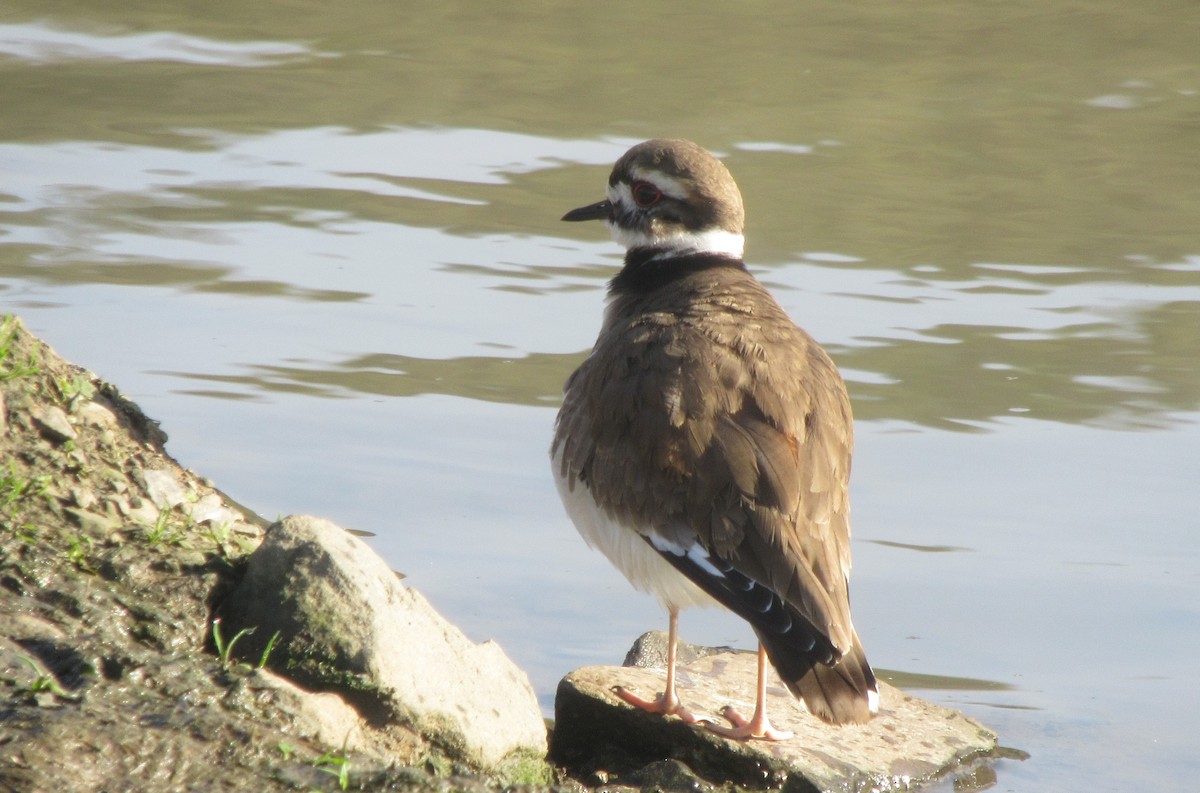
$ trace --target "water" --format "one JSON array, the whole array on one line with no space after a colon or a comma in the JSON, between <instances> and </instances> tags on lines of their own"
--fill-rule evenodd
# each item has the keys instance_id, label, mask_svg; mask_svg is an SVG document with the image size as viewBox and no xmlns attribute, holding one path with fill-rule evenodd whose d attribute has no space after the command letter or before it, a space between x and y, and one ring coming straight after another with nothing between
<instances>
[{"instance_id":1,"label":"water","mask_svg":"<svg viewBox=\"0 0 1200 793\"><path fill-rule=\"evenodd\" d=\"M998 762L995 790L1189 790L1198 771L1195 681L1200 653L1200 511L1195 483L1200 435L1200 12L1194 3L814 4L531 4L515 8L463 3L204 3L202 15L156 4L16 3L0 14L0 302L65 355L112 380L165 424L173 454L264 515L311 511L376 535L370 542L473 639L496 638L529 673L548 710L557 678L576 665L618 661L634 636L666 620L577 538L557 504L545 457L561 382L590 345L619 252L598 228L557 222L562 212L600 197L609 164L632 142L660 134L691 137L723 155L746 195L749 263L792 314L833 352L848 379L859 425L854 481L856 622L874 664L898 682L982 720L1030 758ZM687 640L753 646L750 632L732 617L694 611L681 624Z\"/></svg>"}]
</instances>

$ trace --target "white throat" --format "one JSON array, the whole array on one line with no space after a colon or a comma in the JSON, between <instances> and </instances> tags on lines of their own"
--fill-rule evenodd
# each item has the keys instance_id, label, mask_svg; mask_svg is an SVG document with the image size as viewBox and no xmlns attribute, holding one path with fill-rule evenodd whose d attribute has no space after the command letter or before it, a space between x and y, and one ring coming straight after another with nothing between
<instances>
[{"instance_id":1,"label":"white throat","mask_svg":"<svg viewBox=\"0 0 1200 793\"><path fill-rule=\"evenodd\" d=\"M614 239L628 250L636 248L659 248L672 255L679 255L693 253L711 253L728 255L741 258L744 251L744 236L721 229L713 228L696 231L679 230L668 235L658 235L648 234L641 231L623 228L611 222L606 222Z\"/></svg>"}]
</instances>

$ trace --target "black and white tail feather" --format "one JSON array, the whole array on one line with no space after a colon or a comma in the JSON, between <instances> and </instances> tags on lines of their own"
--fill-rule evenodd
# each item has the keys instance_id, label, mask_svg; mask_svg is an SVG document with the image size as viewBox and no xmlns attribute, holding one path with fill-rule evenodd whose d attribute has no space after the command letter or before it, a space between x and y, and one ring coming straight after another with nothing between
<instances>
[{"instance_id":1,"label":"black and white tail feather","mask_svg":"<svg viewBox=\"0 0 1200 793\"><path fill-rule=\"evenodd\" d=\"M837 724L866 722L878 709L877 683L856 635L852 646L846 653L835 647L829 638L769 588L743 574L727 561L710 553L698 543L685 547L666 541L658 534L643 537L659 555L706 593L738 616L750 623L780 677L792 694L802 700L809 711L824 721Z\"/></svg>"}]
</instances>

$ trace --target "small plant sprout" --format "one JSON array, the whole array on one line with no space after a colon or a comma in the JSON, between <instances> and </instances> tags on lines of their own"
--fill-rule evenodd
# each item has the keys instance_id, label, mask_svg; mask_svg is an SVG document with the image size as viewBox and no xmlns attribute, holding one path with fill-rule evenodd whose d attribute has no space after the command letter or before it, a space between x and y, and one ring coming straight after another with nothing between
<instances>
[{"instance_id":1,"label":"small plant sprout","mask_svg":"<svg viewBox=\"0 0 1200 793\"><path fill-rule=\"evenodd\" d=\"M55 378L55 384L63 399L69 403L77 398L84 400L91 400L97 391L90 379L81 374L77 374L70 378Z\"/></svg>"},{"instance_id":2,"label":"small plant sprout","mask_svg":"<svg viewBox=\"0 0 1200 793\"><path fill-rule=\"evenodd\" d=\"M181 517L182 525L172 520L175 515L175 507L164 503L160 508L154 526L146 529L146 540L150 545L167 544L174 544L184 541L187 530L192 526L190 517L186 513Z\"/></svg>"},{"instance_id":3,"label":"small plant sprout","mask_svg":"<svg viewBox=\"0 0 1200 793\"><path fill-rule=\"evenodd\" d=\"M147 531L147 539L152 545L157 544L162 541L167 531L167 524L169 517L169 509L164 506L159 512L154 526Z\"/></svg>"},{"instance_id":4,"label":"small plant sprout","mask_svg":"<svg viewBox=\"0 0 1200 793\"><path fill-rule=\"evenodd\" d=\"M8 459L8 473L0 476L0 502L8 514L15 514L21 501L28 498L44 495L48 490L50 482L50 476L46 475L27 477L20 474L13 460Z\"/></svg>"},{"instance_id":5,"label":"small plant sprout","mask_svg":"<svg viewBox=\"0 0 1200 793\"><path fill-rule=\"evenodd\" d=\"M223 550L225 545L229 542L231 534L231 524L228 522L223 522L219 524L209 524L205 535L214 545Z\"/></svg>"},{"instance_id":6,"label":"small plant sprout","mask_svg":"<svg viewBox=\"0 0 1200 793\"><path fill-rule=\"evenodd\" d=\"M313 765L322 771L336 777L341 790L347 790L349 784L350 762L343 749L340 753L330 751L323 754L314 761Z\"/></svg>"},{"instance_id":7,"label":"small plant sprout","mask_svg":"<svg viewBox=\"0 0 1200 793\"><path fill-rule=\"evenodd\" d=\"M29 354L25 361L9 360L12 353L12 345L18 330L17 322L12 315L5 315L0 326L0 381L5 381L27 376L38 374L41 370L37 360L33 353Z\"/></svg>"},{"instance_id":8,"label":"small plant sprout","mask_svg":"<svg viewBox=\"0 0 1200 793\"><path fill-rule=\"evenodd\" d=\"M26 500L40 497L48 498L50 479L49 475L33 476L25 476L21 474L13 460L9 458L6 473L0 473L0 527L12 532L21 539L30 542L36 540L38 532L36 527L21 520Z\"/></svg>"},{"instance_id":9,"label":"small plant sprout","mask_svg":"<svg viewBox=\"0 0 1200 793\"><path fill-rule=\"evenodd\" d=\"M81 572L94 574L98 572L88 561L93 545L92 539L86 535L77 535L69 540L66 555L67 559Z\"/></svg>"},{"instance_id":10,"label":"small plant sprout","mask_svg":"<svg viewBox=\"0 0 1200 793\"><path fill-rule=\"evenodd\" d=\"M281 638L281 632L277 630L270 638L260 658L257 668L261 669L266 667L270 656Z\"/></svg>"},{"instance_id":11,"label":"small plant sprout","mask_svg":"<svg viewBox=\"0 0 1200 793\"><path fill-rule=\"evenodd\" d=\"M217 653L223 667L229 668L234 647L241 638L254 632L254 627L240 629L227 643L222 635L220 626L221 618L217 618L212 621L212 636Z\"/></svg>"},{"instance_id":12,"label":"small plant sprout","mask_svg":"<svg viewBox=\"0 0 1200 793\"><path fill-rule=\"evenodd\" d=\"M38 664L30 657L18 654L16 657L30 667L36 677L30 684L27 690L28 694L32 695L47 691L59 698L75 701L79 698L71 694L63 688L54 677L44 672Z\"/></svg>"}]
</instances>

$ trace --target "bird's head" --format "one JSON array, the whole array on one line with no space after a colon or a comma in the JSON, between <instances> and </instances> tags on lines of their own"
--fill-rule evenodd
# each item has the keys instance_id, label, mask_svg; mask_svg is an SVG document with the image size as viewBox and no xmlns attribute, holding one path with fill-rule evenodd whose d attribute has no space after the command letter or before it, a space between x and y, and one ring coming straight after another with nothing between
<instances>
[{"instance_id":1,"label":"bird's head","mask_svg":"<svg viewBox=\"0 0 1200 793\"><path fill-rule=\"evenodd\" d=\"M744 212L740 191L724 164L697 144L683 140L655 139L638 144L625 153L615 164L609 179L606 199L568 212L562 219L567 221L604 220L609 227L615 240L630 250L646 249L660 251L664 254L713 253L742 257Z\"/></svg>"}]
</instances>

